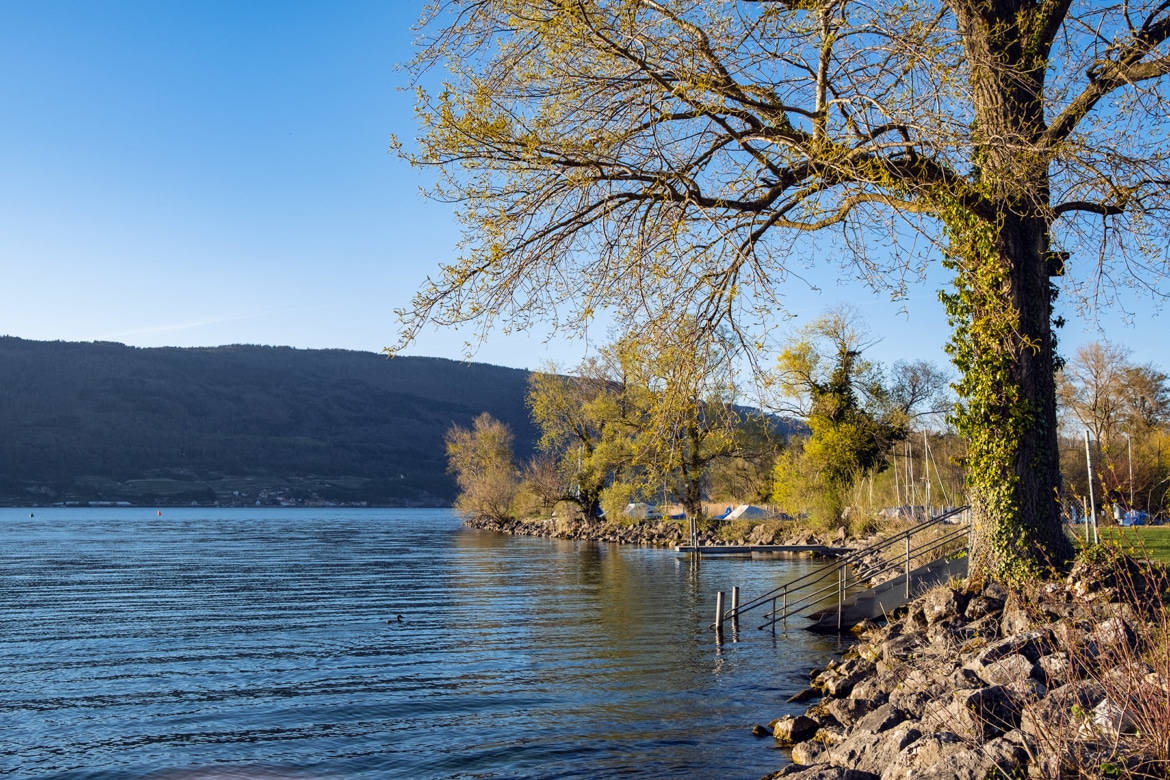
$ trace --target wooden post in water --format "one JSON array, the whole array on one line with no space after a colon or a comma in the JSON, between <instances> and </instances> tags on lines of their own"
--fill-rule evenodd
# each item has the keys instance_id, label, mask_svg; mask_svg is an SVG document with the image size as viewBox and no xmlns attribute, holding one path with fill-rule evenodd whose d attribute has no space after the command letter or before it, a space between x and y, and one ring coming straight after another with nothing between
<instances>
[{"instance_id":1,"label":"wooden post in water","mask_svg":"<svg viewBox=\"0 0 1170 780\"><path fill-rule=\"evenodd\" d=\"M739 586L733 586L732 591L732 600L731 615L733 624L738 624L739 617L740 595L740 590Z\"/></svg>"},{"instance_id":2,"label":"wooden post in water","mask_svg":"<svg viewBox=\"0 0 1170 780\"><path fill-rule=\"evenodd\" d=\"M716 605L716 612L715 629L717 633L722 633L724 617L724 592L720 590L717 594Z\"/></svg>"}]
</instances>

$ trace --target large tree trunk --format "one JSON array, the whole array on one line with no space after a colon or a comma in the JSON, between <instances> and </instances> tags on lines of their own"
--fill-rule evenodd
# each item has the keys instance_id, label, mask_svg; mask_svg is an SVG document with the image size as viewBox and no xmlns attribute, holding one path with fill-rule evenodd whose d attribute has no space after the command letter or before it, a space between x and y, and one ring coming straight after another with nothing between
<instances>
[{"instance_id":1,"label":"large tree trunk","mask_svg":"<svg viewBox=\"0 0 1170 780\"><path fill-rule=\"evenodd\" d=\"M968 58L974 103L977 171L965 213L950 220L958 290L950 309L959 326L952 347L961 371L965 409L959 417L969 444L967 471L975 512L971 586L978 587L987 575L1013 579L1029 576L1045 564L1059 563L1071 556L1071 543L1063 532L1058 500L1060 481L1055 392L1055 342L1052 331L1053 288L1049 278L1049 167L1047 150L1037 145L1044 128L1043 96L1049 43L1067 3L1043 4L1030 0L957 0L955 6Z\"/></svg>"},{"instance_id":2,"label":"large tree trunk","mask_svg":"<svg viewBox=\"0 0 1170 780\"><path fill-rule=\"evenodd\" d=\"M1068 559L1073 550L1063 528L1059 500L1060 477L1055 394L1055 345L1051 321L1053 290L1048 277L1047 225L1041 217L1004 213L991 262L1000 262L1003 272L1002 307L1013 310L1017 333L1011 350L1001 359L1002 374L976 378L975 382L992 402L986 412L987 435L970 437L975 523L970 583L977 588L988 575L1011 578ZM974 311L972 327L1004 315L1004 311ZM985 364L977 364L976 370L985 370ZM994 308L994 297L986 305Z\"/></svg>"}]
</instances>

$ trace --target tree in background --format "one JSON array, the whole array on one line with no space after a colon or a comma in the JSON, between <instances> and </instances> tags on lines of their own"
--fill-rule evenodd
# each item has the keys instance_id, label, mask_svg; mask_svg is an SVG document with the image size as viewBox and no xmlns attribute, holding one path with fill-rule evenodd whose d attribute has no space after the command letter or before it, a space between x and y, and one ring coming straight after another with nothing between
<instances>
[{"instance_id":1,"label":"tree in background","mask_svg":"<svg viewBox=\"0 0 1170 780\"><path fill-rule=\"evenodd\" d=\"M1062 459L1066 497L1078 502L1089 490L1082 433L1088 430L1094 454L1094 491L1101 504L1112 503L1156 513L1166 512L1166 494L1170 481L1166 455L1170 453L1170 382L1164 372L1152 365L1135 365L1130 361L1128 348L1106 342L1091 342L1080 347L1057 376L1063 436Z\"/></svg>"},{"instance_id":2,"label":"tree in background","mask_svg":"<svg viewBox=\"0 0 1170 780\"><path fill-rule=\"evenodd\" d=\"M781 397L787 401L784 410L804 417L810 433L799 452L791 450L777 461L774 488L775 501L792 515L808 510L813 520L824 527L843 520L852 488L861 478L882 472L888 464L886 457L894 443L905 438L912 413L931 396L929 389L934 386L926 367L899 370L918 377L913 388L899 388L897 397L883 384L880 367L863 358L864 350L873 343L862 319L852 307L838 307L817 318L794 335L779 356L776 383Z\"/></svg>"},{"instance_id":3,"label":"tree in background","mask_svg":"<svg viewBox=\"0 0 1170 780\"><path fill-rule=\"evenodd\" d=\"M446 437L449 471L454 474L460 491L455 507L476 517L498 520L511 519L514 515L514 503L521 485L513 455L513 435L507 425L495 419L487 412L476 417L471 430L456 426L452 427Z\"/></svg>"},{"instance_id":4,"label":"tree in background","mask_svg":"<svg viewBox=\"0 0 1170 780\"><path fill-rule=\"evenodd\" d=\"M577 503L590 518L604 502L608 514L634 500L679 501L690 518L701 517L714 468L738 468L741 476L759 469L758 460L773 458L776 447L774 432L759 413L737 407L733 368L728 361L734 352L726 343L711 339L701 351L686 331L690 324L684 321L649 342L639 338L623 338L601 350L598 357L583 362L572 376L561 376L551 369L531 377L529 403L534 419L542 430L540 449L559 465L565 499Z\"/></svg>"},{"instance_id":5,"label":"tree in background","mask_svg":"<svg viewBox=\"0 0 1170 780\"><path fill-rule=\"evenodd\" d=\"M619 386L607 374L601 362L595 358L581 362L573 376L563 375L551 364L530 376L527 402L533 419L542 432L538 447L555 466L561 479L559 499L577 503L585 517L592 518L598 515L602 490L612 481L613 471L622 459L615 460L613 448L605 446L607 428L620 420L621 405L616 398Z\"/></svg>"},{"instance_id":6,"label":"tree in background","mask_svg":"<svg viewBox=\"0 0 1170 780\"><path fill-rule=\"evenodd\" d=\"M971 584L977 588L987 575L1019 579L1072 553L1054 496L1060 484L1055 390L1054 277L1064 275L1063 289L1109 297L1111 285L1133 279L1156 290L1166 261L1168 222L1154 217L1170 195L1170 114L1163 97L1170 72L1170 6L1161 0L1103 3L1062 0L901 0L741 3L700 0L485 0L432 4L414 70L443 69L445 81L436 93L418 89L423 135L410 161L438 168L435 196L456 205L467 232L462 256L424 286L402 318L404 343L428 323L473 323L485 335L498 319L521 329L545 320L578 332L607 309L630 334L686 315L700 324L695 333L734 332L748 359L755 361L783 307L783 285L806 264L839 258L842 272L900 296L927 261L939 261L953 273L953 289L943 297L954 332L949 351L960 376L955 424L967 442L967 473L974 514Z\"/></svg>"}]
</instances>

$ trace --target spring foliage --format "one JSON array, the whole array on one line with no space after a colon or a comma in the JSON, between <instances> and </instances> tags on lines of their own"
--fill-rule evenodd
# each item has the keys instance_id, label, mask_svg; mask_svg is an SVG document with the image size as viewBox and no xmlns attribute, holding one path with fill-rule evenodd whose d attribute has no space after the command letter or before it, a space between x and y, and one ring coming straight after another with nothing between
<instances>
[{"instance_id":1,"label":"spring foliage","mask_svg":"<svg viewBox=\"0 0 1170 780\"><path fill-rule=\"evenodd\" d=\"M1118 284L1157 287L1166 264L1167 223L1155 217L1166 204L1170 175L1170 113L1163 99L1170 67L1170 7L1159 0L1112 3L1064 0L833 0L729 3L710 0L468 0L435 3L423 23L423 41L413 68L420 85L431 67L446 70L442 86L417 92L423 136L408 158L439 173L432 195L454 203L466 228L463 254L424 286L402 317L406 342L427 322L474 325L482 336L501 320L506 326L583 329L604 309L626 333L655 334L680 317L693 318L697 340L727 331L757 366L790 284L809 263L834 263L899 297L928 263L942 260L955 282L944 298L954 331L950 353L961 374L956 424L969 443L969 486L975 506L975 575L1025 576L1043 561L1070 556L1054 497L1060 484L1055 399L1054 275L1064 290L1107 302Z\"/></svg>"}]
</instances>

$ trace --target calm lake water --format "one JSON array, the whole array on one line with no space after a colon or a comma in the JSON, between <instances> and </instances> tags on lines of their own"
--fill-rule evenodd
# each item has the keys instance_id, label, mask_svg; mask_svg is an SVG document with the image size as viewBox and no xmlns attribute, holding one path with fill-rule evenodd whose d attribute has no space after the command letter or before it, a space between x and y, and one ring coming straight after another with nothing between
<instances>
[{"instance_id":1,"label":"calm lake water","mask_svg":"<svg viewBox=\"0 0 1170 780\"><path fill-rule=\"evenodd\" d=\"M829 641L795 628L774 640L752 620L718 646L710 630L716 591L739 583L750 596L809 569L811 563L708 559L695 563L666 550L504 536L465 529L448 510L168 509L134 509L0 509L0 776L58 779L201 778L722 778L754 780L786 763L785 754L749 734L752 725L801 708L782 703L834 649Z\"/></svg>"}]
</instances>

